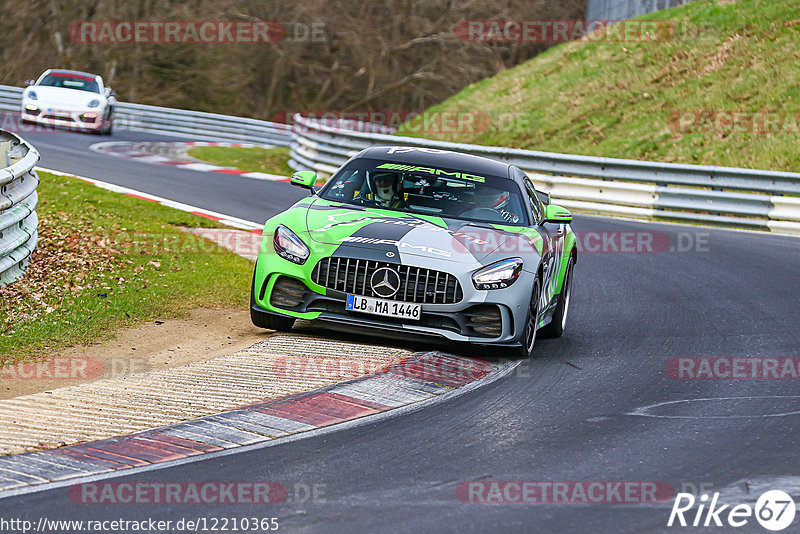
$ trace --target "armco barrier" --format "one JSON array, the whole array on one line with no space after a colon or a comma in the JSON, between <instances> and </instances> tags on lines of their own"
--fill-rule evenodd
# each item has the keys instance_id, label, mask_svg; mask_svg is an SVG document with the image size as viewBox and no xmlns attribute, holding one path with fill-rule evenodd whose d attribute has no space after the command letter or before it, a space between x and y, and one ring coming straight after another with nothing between
<instances>
[{"instance_id":1,"label":"armco barrier","mask_svg":"<svg viewBox=\"0 0 800 534\"><path fill-rule=\"evenodd\" d=\"M287 146L291 143L292 129L284 124L248 118L162 107L119 102L116 109L115 120L115 129L146 132L169 136L190 137L194 140L235 142L268 145ZM0 85L0 111L20 112L22 88Z\"/></svg>"},{"instance_id":2,"label":"armco barrier","mask_svg":"<svg viewBox=\"0 0 800 534\"><path fill-rule=\"evenodd\" d=\"M253 119L136 104L118 103L117 127L166 135L176 135L201 140L216 140L262 144L291 145L291 167L300 170L313 170L322 175L330 175L350 157L367 147L383 144L461 151L505 161L526 170L541 190L549 192L564 206L578 212L758 229L800 234L800 174L796 173L722 167L676 164L541 152L537 151L445 142L390 135L385 127L348 121L322 122L295 115L294 127ZM0 85L0 110L18 111L22 89Z\"/></svg>"},{"instance_id":3,"label":"armco barrier","mask_svg":"<svg viewBox=\"0 0 800 534\"><path fill-rule=\"evenodd\" d=\"M407 146L457 151L498 159L517 166L526 171L541 190L552 194L559 204L578 212L758 229L800 234L800 173L666 163L561 154L509 148L445 142L371 132L365 124L353 129L352 121L339 123L309 119L294 115L296 137L291 145L289 165L296 170L313 170L320 174L330 175L348 159L365 148L378 145Z\"/></svg>"},{"instance_id":4,"label":"armco barrier","mask_svg":"<svg viewBox=\"0 0 800 534\"><path fill-rule=\"evenodd\" d=\"M0 131L0 214L0 286L13 282L24 274L31 254L35 248L38 236L37 232L38 218L35 210L38 200L36 189L40 180L33 169L39 158L39 154L32 146L17 136L4 131Z\"/></svg>"}]
</instances>

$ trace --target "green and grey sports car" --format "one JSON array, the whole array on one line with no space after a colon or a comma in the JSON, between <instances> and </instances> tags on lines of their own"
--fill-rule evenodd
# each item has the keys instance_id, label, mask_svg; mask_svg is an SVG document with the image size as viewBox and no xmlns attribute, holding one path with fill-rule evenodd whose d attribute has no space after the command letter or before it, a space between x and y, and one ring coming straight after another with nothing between
<instances>
[{"instance_id":1,"label":"green and grey sports car","mask_svg":"<svg viewBox=\"0 0 800 534\"><path fill-rule=\"evenodd\" d=\"M344 164L319 191L315 191L315 173L300 170L291 177L292 184L309 189L311 195L266 222L251 293L251 319L256 326L288 332L297 318L339 330L418 339L428 337L444 341L503 347L520 356L531 356L537 335L559 337L565 328L577 249L569 211L550 203L520 168L486 158L436 149L409 147L373 147L364 150Z\"/></svg>"}]
</instances>

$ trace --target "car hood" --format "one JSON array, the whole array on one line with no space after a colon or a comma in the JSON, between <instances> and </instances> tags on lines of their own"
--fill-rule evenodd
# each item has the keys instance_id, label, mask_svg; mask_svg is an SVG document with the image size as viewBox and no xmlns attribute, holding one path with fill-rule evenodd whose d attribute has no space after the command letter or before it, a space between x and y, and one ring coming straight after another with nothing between
<instances>
[{"instance_id":1,"label":"car hood","mask_svg":"<svg viewBox=\"0 0 800 534\"><path fill-rule=\"evenodd\" d=\"M365 249L376 252L376 258L412 256L462 263L483 265L495 260L532 253L539 254L541 249L541 238L536 230L518 227L511 230L493 225L426 215L409 214L390 210L346 206L316 198L308 207L306 215L306 224L309 237L315 242L348 248L355 247L354 253L364 253Z\"/></svg>"},{"instance_id":2,"label":"car hood","mask_svg":"<svg viewBox=\"0 0 800 534\"><path fill-rule=\"evenodd\" d=\"M100 101L101 107L105 102L105 97L99 93L95 93L73 89L44 86L34 86L29 89L36 93L37 97L36 103L41 107L46 107L69 110L75 109L82 110L88 109L88 102L96 99Z\"/></svg>"}]
</instances>

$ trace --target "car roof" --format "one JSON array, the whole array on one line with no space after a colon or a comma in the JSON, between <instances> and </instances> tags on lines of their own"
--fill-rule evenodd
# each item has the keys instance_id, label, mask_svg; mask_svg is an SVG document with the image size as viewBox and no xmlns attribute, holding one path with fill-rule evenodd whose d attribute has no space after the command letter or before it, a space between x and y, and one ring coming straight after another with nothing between
<instances>
[{"instance_id":1,"label":"car roof","mask_svg":"<svg viewBox=\"0 0 800 534\"><path fill-rule=\"evenodd\" d=\"M355 157L358 158L381 159L402 163L439 167L461 169L471 173L510 178L510 165L499 161L483 157L451 151L415 147L383 146L366 148Z\"/></svg>"},{"instance_id":2,"label":"car roof","mask_svg":"<svg viewBox=\"0 0 800 534\"><path fill-rule=\"evenodd\" d=\"M90 77L94 79L100 77L99 75L80 71L69 70L65 69L49 69L43 74L50 74L54 73L61 74L70 74L83 76Z\"/></svg>"}]
</instances>

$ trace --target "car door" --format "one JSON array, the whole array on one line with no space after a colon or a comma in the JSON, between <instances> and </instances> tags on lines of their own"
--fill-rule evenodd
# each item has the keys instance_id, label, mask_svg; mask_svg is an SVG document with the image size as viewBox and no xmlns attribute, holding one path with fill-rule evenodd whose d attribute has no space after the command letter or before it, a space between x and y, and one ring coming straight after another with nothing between
<instances>
[{"instance_id":1,"label":"car door","mask_svg":"<svg viewBox=\"0 0 800 534\"><path fill-rule=\"evenodd\" d=\"M554 298L557 278L561 265L566 231L564 225L544 222L544 214L545 210L540 197L540 193L536 191L535 187L530 179L526 175L524 181L526 193L537 228L543 239L542 272L542 298L540 304L540 310L544 311Z\"/></svg>"}]
</instances>

